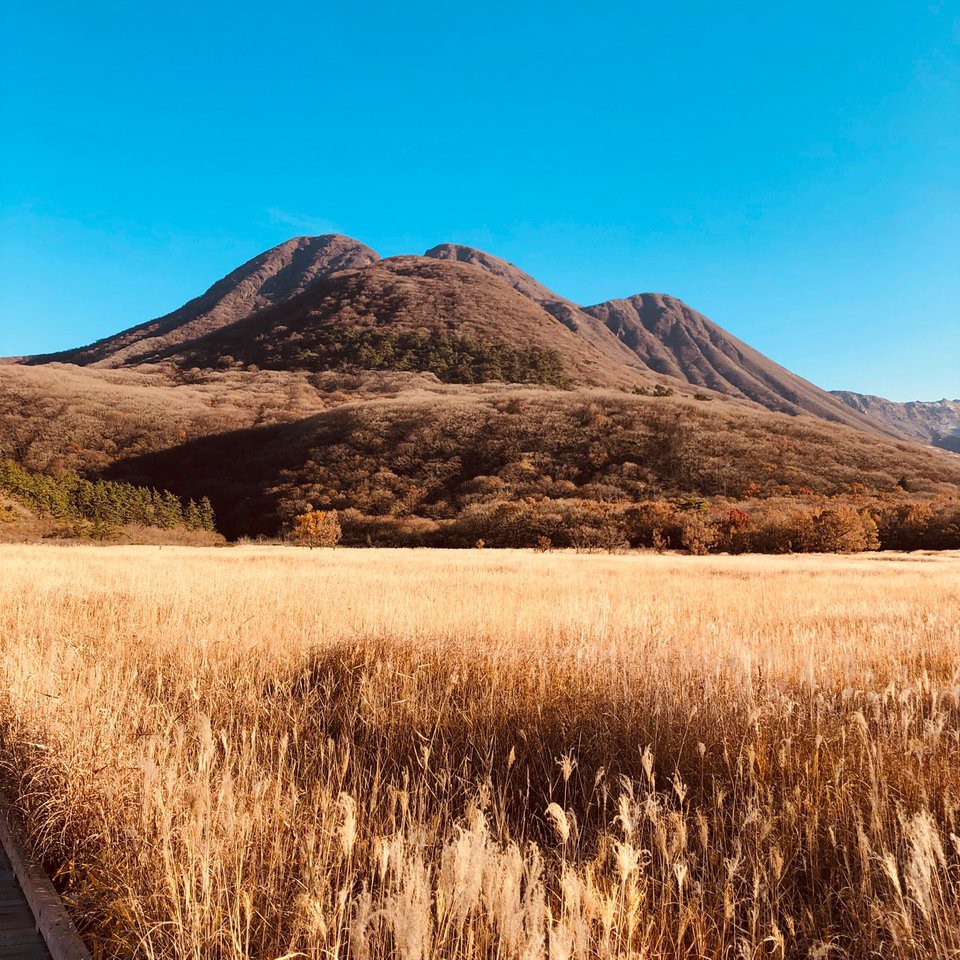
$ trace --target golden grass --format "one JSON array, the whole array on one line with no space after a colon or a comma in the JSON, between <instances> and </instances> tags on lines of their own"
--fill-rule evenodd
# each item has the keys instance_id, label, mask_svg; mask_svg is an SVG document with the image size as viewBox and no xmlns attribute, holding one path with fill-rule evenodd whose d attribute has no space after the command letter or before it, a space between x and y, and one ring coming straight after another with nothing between
<instances>
[{"instance_id":1,"label":"golden grass","mask_svg":"<svg viewBox=\"0 0 960 960\"><path fill-rule=\"evenodd\" d=\"M3 777L94 949L106 958L468 958L707 957L947 957L960 952L960 556L706 558L469 552L0 546L0 759Z\"/></svg>"}]
</instances>

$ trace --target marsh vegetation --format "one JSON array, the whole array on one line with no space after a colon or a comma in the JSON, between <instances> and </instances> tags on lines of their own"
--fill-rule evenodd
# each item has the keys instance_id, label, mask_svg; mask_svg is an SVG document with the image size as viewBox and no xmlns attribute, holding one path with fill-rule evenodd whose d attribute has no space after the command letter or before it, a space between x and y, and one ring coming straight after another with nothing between
<instances>
[{"instance_id":1,"label":"marsh vegetation","mask_svg":"<svg viewBox=\"0 0 960 960\"><path fill-rule=\"evenodd\" d=\"M955 554L757 557L612 556L498 551L216 550L0 546L0 775L97 956L164 960L286 957L427 960L625 957L948 957L960 949L960 766L960 558Z\"/></svg>"}]
</instances>

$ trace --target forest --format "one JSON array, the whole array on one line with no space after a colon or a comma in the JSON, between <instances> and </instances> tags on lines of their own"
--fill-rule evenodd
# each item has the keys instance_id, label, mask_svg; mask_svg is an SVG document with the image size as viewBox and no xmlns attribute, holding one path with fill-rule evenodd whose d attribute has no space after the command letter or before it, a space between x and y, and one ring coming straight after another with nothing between
<instances>
[{"instance_id":1,"label":"forest","mask_svg":"<svg viewBox=\"0 0 960 960\"><path fill-rule=\"evenodd\" d=\"M330 370L385 370L407 372L432 372L444 383L476 384L493 381L561 387L568 385L562 360L554 350L530 346L519 347L502 340L460 336L441 331L396 331L328 323L305 327L280 338L262 334L248 341L234 340L230 346L235 352L221 358L218 365L228 368L236 363L267 369L318 372ZM202 354L194 358L188 352L186 363L204 364Z\"/></svg>"},{"instance_id":2,"label":"forest","mask_svg":"<svg viewBox=\"0 0 960 960\"><path fill-rule=\"evenodd\" d=\"M7 458L0 461L0 492L23 504L40 516L71 523L76 534L104 538L115 528L130 524L171 529L212 532L216 530L215 516L209 499L205 497L184 502L172 493L121 482L85 479L72 472L54 476L27 470Z\"/></svg>"}]
</instances>

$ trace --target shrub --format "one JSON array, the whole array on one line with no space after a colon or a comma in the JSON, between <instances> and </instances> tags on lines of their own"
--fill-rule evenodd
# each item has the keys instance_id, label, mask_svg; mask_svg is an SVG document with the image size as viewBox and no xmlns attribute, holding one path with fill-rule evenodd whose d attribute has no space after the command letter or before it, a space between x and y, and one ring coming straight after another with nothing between
<instances>
[{"instance_id":1,"label":"shrub","mask_svg":"<svg viewBox=\"0 0 960 960\"><path fill-rule=\"evenodd\" d=\"M553 544L550 538L545 536L538 537L534 548L536 552L543 553L552 552L553 548Z\"/></svg>"},{"instance_id":2,"label":"shrub","mask_svg":"<svg viewBox=\"0 0 960 960\"><path fill-rule=\"evenodd\" d=\"M879 549L880 544L878 536L877 525L867 513L862 513L849 506L840 506L833 509L825 510L813 517L812 532L809 548L815 552L836 553L852 553Z\"/></svg>"},{"instance_id":3,"label":"shrub","mask_svg":"<svg viewBox=\"0 0 960 960\"><path fill-rule=\"evenodd\" d=\"M718 539L718 530L701 512L684 512L680 520L680 541L683 547L687 549L693 555L707 555Z\"/></svg>"},{"instance_id":4,"label":"shrub","mask_svg":"<svg viewBox=\"0 0 960 960\"><path fill-rule=\"evenodd\" d=\"M341 526L336 511L315 511L311 509L306 512L295 517L290 534L290 540L295 543L312 548L319 547L335 547L340 541L342 534Z\"/></svg>"},{"instance_id":5,"label":"shrub","mask_svg":"<svg viewBox=\"0 0 960 960\"><path fill-rule=\"evenodd\" d=\"M665 549L678 539L678 522L676 508L670 503L660 500L651 500L627 508L624 514L624 525L627 538L632 546L651 547L658 550Z\"/></svg>"},{"instance_id":6,"label":"shrub","mask_svg":"<svg viewBox=\"0 0 960 960\"><path fill-rule=\"evenodd\" d=\"M418 516L389 516L367 515L356 509L345 509L338 514L342 529L342 542L356 546L407 547L419 547L436 545L441 525L437 521Z\"/></svg>"},{"instance_id":7,"label":"shrub","mask_svg":"<svg viewBox=\"0 0 960 960\"><path fill-rule=\"evenodd\" d=\"M577 550L603 550L609 552L615 552L629 547L629 542L625 534L621 510L611 504L591 501L583 501L571 513L570 541Z\"/></svg>"},{"instance_id":8,"label":"shrub","mask_svg":"<svg viewBox=\"0 0 960 960\"><path fill-rule=\"evenodd\" d=\"M481 538L492 547L533 547L541 537L549 537L555 544L571 546L569 517L570 505L551 501L498 501L468 507L451 523L449 530L449 543L454 546L470 546Z\"/></svg>"},{"instance_id":9,"label":"shrub","mask_svg":"<svg viewBox=\"0 0 960 960\"><path fill-rule=\"evenodd\" d=\"M738 508L730 508L715 524L715 545L718 550L733 553L742 553L750 549L749 535L752 525L752 518L747 512Z\"/></svg>"},{"instance_id":10,"label":"shrub","mask_svg":"<svg viewBox=\"0 0 960 960\"><path fill-rule=\"evenodd\" d=\"M768 516L755 528L749 540L749 549L756 552L778 554L805 551L811 549L813 523L811 514L801 510L795 510L785 514L775 513Z\"/></svg>"},{"instance_id":11,"label":"shrub","mask_svg":"<svg viewBox=\"0 0 960 960\"><path fill-rule=\"evenodd\" d=\"M934 523L935 514L932 505L925 503L906 503L877 512L876 519L880 541L884 549L907 550L919 549L927 545L929 532Z\"/></svg>"}]
</instances>

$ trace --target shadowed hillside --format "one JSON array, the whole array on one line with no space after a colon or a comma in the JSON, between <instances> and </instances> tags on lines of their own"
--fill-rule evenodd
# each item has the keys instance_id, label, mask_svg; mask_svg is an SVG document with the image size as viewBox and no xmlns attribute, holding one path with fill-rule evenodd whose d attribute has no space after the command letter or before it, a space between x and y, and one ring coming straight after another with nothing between
<instances>
[{"instance_id":1,"label":"shadowed hillside","mask_svg":"<svg viewBox=\"0 0 960 960\"><path fill-rule=\"evenodd\" d=\"M182 371L171 365L144 365L128 368L110 369L53 364L37 366L0 365L0 457L10 457L31 469L54 473L77 471L93 476L117 458L164 449L194 438L250 426L288 422L351 401L395 396L409 389L451 390L432 376L407 373L325 374L232 370Z\"/></svg>"},{"instance_id":2,"label":"shadowed hillside","mask_svg":"<svg viewBox=\"0 0 960 960\"><path fill-rule=\"evenodd\" d=\"M893 442L818 421L669 398L642 398L592 390L558 393L513 388L485 395L466 390L446 396L407 394L396 399L349 404L299 422L239 431L191 442L165 452L119 461L109 475L132 482L165 485L186 497L202 490L211 496L222 528L228 535L275 534L307 507L348 511L354 542L471 542L481 536L496 546L495 523L481 512L501 504L539 504L540 511L601 510L663 498L708 497L731 503L779 498L886 498L951 496L960 486L960 461L906 442ZM583 518L569 514L564 521L573 529Z\"/></svg>"}]
</instances>

